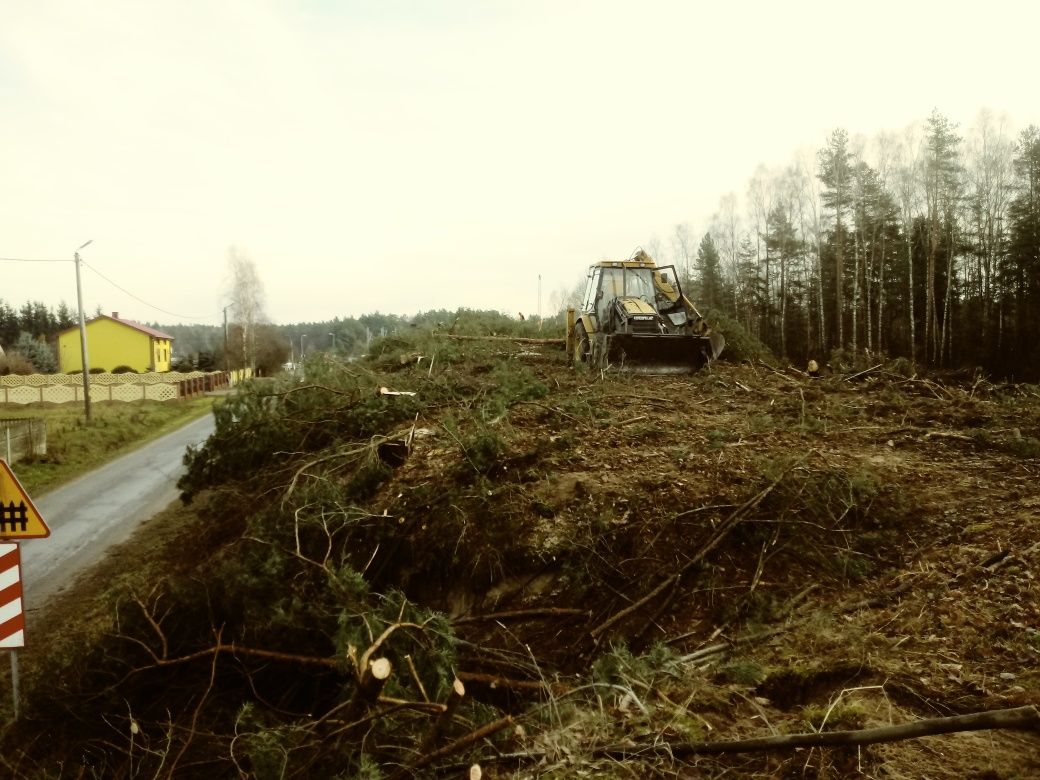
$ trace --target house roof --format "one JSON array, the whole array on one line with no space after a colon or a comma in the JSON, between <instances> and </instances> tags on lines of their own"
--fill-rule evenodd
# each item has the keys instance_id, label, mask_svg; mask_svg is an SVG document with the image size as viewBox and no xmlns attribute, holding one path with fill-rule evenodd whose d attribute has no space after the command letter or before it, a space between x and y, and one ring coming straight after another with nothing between
<instances>
[{"instance_id":1,"label":"house roof","mask_svg":"<svg viewBox=\"0 0 1040 780\"><path fill-rule=\"evenodd\" d=\"M173 336L138 322L118 317L116 312L111 315L100 315L87 321L88 324L102 320L110 320L121 324L146 334L153 338L160 339L174 340ZM77 326L60 331L64 333L75 330L79 327Z\"/></svg>"}]
</instances>

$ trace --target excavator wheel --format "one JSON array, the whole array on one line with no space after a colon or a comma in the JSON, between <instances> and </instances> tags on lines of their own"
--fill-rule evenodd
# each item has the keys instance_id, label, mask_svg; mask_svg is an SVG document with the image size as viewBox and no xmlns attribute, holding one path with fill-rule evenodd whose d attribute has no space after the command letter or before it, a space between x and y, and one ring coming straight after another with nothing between
<instances>
[{"instance_id":1,"label":"excavator wheel","mask_svg":"<svg viewBox=\"0 0 1040 780\"><path fill-rule=\"evenodd\" d=\"M574 345L575 343L574 361L576 365L589 363L591 351L591 342L583 324L579 322L575 327L574 332Z\"/></svg>"}]
</instances>

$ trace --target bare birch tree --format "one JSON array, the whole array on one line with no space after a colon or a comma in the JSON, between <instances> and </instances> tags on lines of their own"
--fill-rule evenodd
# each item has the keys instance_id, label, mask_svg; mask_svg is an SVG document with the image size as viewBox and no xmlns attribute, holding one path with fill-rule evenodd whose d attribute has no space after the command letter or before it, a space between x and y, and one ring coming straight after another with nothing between
<instances>
[{"instance_id":1,"label":"bare birch tree","mask_svg":"<svg viewBox=\"0 0 1040 780\"><path fill-rule=\"evenodd\" d=\"M675 225L673 237L673 252L677 268L680 275L681 284L685 286L691 283L693 276L693 258L695 250L692 231L688 223L683 222Z\"/></svg>"},{"instance_id":2,"label":"bare birch tree","mask_svg":"<svg viewBox=\"0 0 1040 780\"><path fill-rule=\"evenodd\" d=\"M969 273L969 290L978 301L977 314L983 345L992 340L988 330L991 322L995 295L994 280L999 263L1007 244L1005 220L1012 195L1013 175L1014 141L1009 137L1004 119L996 119L990 111L984 109L979 114L967 140L967 167L969 210L975 262Z\"/></svg>"},{"instance_id":3,"label":"bare birch tree","mask_svg":"<svg viewBox=\"0 0 1040 780\"><path fill-rule=\"evenodd\" d=\"M728 275L734 284L726 286L734 293L726 296L727 300L722 308L728 308L734 317L737 318L737 298L740 294L737 271L739 247L740 220L737 199L733 192L721 197L718 210L712 217L710 230L723 260L724 275Z\"/></svg>"},{"instance_id":4,"label":"bare birch tree","mask_svg":"<svg viewBox=\"0 0 1040 780\"><path fill-rule=\"evenodd\" d=\"M950 333L949 326L950 307L954 269L957 205L960 195L959 166L957 155L960 138L954 131L956 126L935 109L928 119L925 162L925 199L927 211L928 243L926 278L926 311L925 324L926 358L940 363L947 350ZM939 308L936 301L937 268L940 252L946 250L946 284L943 297L943 314L941 326L939 320Z\"/></svg>"},{"instance_id":5,"label":"bare birch tree","mask_svg":"<svg viewBox=\"0 0 1040 780\"><path fill-rule=\"evenodd\" d=\"M813 247L813 263L811 273L816 283L815 291L817 298L817 347L821 356L826 346L826 320L823 283L823 241L822 204L819 175L816 158L806 153L798 157L799 180L801 184L799 200L799 218L800 230L804 240ZM807 287L812 285L807 280ZM807 316L807 322L811 319Z\"/></svg>"},{"instance_id":6,"label":"bare birch tree","mask_svg":"<svg viewBox=\"0 0 1040 780\"><path fill-rule=\"evenodd\" d=\"M896 152L895 168L896 194L900 209L900 217L905 245L908 281L907 290L907 297L909 345L909 356L913 362L917 360L917 341L915 303L916 291L914 277L914 261L913 244L915 221L921 207L922 177L921 143L919 127L911 126L906 129Z\"/></svg>"},{"instance_id":7,"label":"bare birch tree","mask_svg":"<svg viewBox=\"0 0 1040 780\"><path fill-rule=\"evenodd\" d=\"M891 186L899 145L895 133L883 132L877 135L873 141L874 163L878 186L878 211L882 210L880 199L885 198L894 204L896 199L891 195ZM883 325L887 293L886 283L887 257L886 234L882 229L878 273L877 322L876 346L879 351L885 349Z\"/></svg>"},{"instance_id":8,"label":"bare birch tree","mask_svg":"<svg viewBox=\"0 0 1040 780\"><path fill-rule=\"evenodd\" d=\"M242 351L243 365L255 370L256 362L256 326L265 320L264 307L264 288L255 264L245 253L236 247L231 247L228 252L227 260L228 278L228 295L236 321L242 328Z\"/></svg>"},{"instance_id":9,"label":"bare birch tree","mask_svg":"<svg viewBox=\"0 0 1040 780\"><path fill-rule=\"evenodd\" d=\"M768 243L764 240L768 230L768 221L774 194L773 176L764 165L759 165L748 186L749 217L754 229L756 246L759 262L763 269L763 303L761 315L768 328L771 319L772 299L771 260Z\"/></svg>"}]
</instances>

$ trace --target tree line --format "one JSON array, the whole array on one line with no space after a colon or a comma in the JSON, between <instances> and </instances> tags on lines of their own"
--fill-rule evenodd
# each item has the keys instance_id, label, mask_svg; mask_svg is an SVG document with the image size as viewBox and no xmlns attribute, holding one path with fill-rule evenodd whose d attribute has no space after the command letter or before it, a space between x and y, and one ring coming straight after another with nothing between
<instances>
[{"instance_id":1,"label":"tree line","mask_svg":"<svg viewBox=\"0 0 1040 780\"><path fill-rule=\"evenodd\" d=\"M981 367L1000 376L1036 381L1040 371L1040 129L1032 125L1015 136L987 111L964 134L940 112L934 110L925 123L901 134L881 133L870 139L851 140L845 129L834 130L820 150L776 171L760 166L749 182L743 208L733 194L724 197L699 243L686 223L677 225L668 248L655 238L647 246L651 254L672 258L703 308L727 314L780 355L795 361L843 359L856 355L902 357L932 368Z\"/></svg>"},{"instance_id":2,"label":"tree line","mask_svg":"<svg viewBox=\"0 0 1040 780\"><path fill-rule=\"evenodd\" d=\"M42 372L47 374L58 370L56 354L53 346L57 333L76 324L75 314L65 302L61 302L55 310L38 301L28 301L17 309L4 300L0 298L0 346L4 354L0 358L0 374L13 372L22 373Z\"/></svg>"},{"instance_id":3,"label":"tree line","mask_svg":"<svg viewBox=\"0 0 1040 780\"><path fill-rule=\"evenodd\" d=\"M461 314L467 314L465 328L503 332L516 322L496 311L432 310L409 316L376 312L354 317L336 317L332 319L279 325L267 322L260 307L252 322L232 313L226 331L222 325L144 323L173 337L173 369L182 371L235 369L250 366L262 375L272 375L288 361L298 361L315 352L334 353L344 357L364 355L372 341L415 327L452 330ZM41 302L31 301L16 309L0 298L0 344L8 354L0 362L0 373L52 373L58 370L55 347L58 333L77 324L76 317L64 302L53 310ZM101 315L100 307L94 316Z\"/></svg>"},{"instance_id":4,"label":"tree line","mask_svg":"<svg viewBox=\"0 0 1040 780\"><path fill-rule=\"evenodd\" d=\"M843 361L858 357L904 357L931 368L981 367L995 375L1034 381L1040 378L1040 129L1032 125L1013 137L1003 121L984 111L965 133L936 109L925 122L898 134L885 132L852 140L844 129L835 129L820 149L776 170L760 166L748 183L743 203L733 193L724 197L699 242L688 224L677 225L668 246L653 238L646 247L657 259L671 259L702 309L728 315L778 354L794 361ZM263 351L266 370L314 349L361 355L373 338L418 323L448 324L456 314L445 311L421 313L413 317L379 314L281 326L267 325L262 310L262 287L248 258L242 259L248 285L233 273L234 322L229 329L227 355L220 326L157 326L176 336L175 349L186 367L252 364ZM28 302L17 310L0 300L0 345L52 343L55 333L75 322L64 302L54 312L40 302Z\"/></svg>"}]
</instances>

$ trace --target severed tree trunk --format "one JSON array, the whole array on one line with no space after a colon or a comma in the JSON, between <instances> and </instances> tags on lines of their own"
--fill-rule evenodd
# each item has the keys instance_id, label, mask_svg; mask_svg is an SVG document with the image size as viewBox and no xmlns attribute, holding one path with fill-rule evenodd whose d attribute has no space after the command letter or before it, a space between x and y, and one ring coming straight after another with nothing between
<instances>
[{"instance_id":1,"label":"severed tree trunk","mask_svg":"<svg viewBox=\"0 0 1040 780\"><path fill-rule=\"evenodd\" d=\"M355 720L370 707L376 703L382 691L392 672L392 664L386 657L379 657L370 660L359 670L356 690L345 712L345 716L348 721Z\"/></svg>"}]
</instances>

